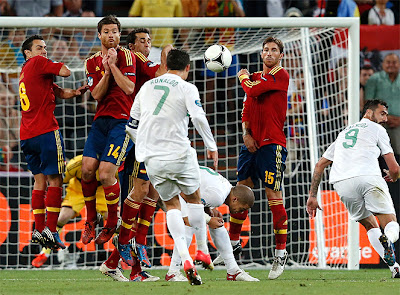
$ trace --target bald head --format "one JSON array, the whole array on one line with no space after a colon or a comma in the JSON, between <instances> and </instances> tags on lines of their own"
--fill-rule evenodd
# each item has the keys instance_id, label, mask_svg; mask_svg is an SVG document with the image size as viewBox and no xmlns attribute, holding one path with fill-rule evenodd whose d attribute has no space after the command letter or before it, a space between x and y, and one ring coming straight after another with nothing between
<instances>
[{"instance_id":1,"label":"bald head","mask_svg":"<svg viewBox=\"0 0 400 295\"><path fill-rule=\"evenodd\" d=\"M244 205L248 205L249 209L250 208L254 205L255 197L253 192L249 187L245 185L237 184L236 186L232 188L232 192L234 197L236 197L239 202Z\"/></svg>"}]
</instances>

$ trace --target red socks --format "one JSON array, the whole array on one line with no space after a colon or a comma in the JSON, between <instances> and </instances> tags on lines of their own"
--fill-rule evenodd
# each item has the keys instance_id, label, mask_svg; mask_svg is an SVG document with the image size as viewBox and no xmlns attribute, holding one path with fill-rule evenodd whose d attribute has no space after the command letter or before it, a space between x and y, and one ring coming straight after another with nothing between
<instances>
[{"instance_id":1,"label":"red socks","mask_svg":"<svg viewBox=\"0 0 400 295\"><path fill-rule=\"evenodd\" d=\"M147 236L148 230L152 220L156 206L156 202L155 201L151 199L145 198L142 203L139 211L138 222L137 230L136 235L136 242L143 245L146 245Z\"/></svg>"},{"instance_id":2,"label":"red socks","mask_svg":"<svg viewBox=\"0 0 400 295\"><path fill-rule=\"evenodd\" d=\"M119 253L117 248L115 248L110 256L107 260L105 264L106 264L106 266L112 269L116 269L118 266L118 264L120 257Z\"/></svg>"},{"instance_id":3,"label":"red socks","mask_svg":"<svg viewBox=\"0 0 400 295\"><path fill-rule=\"evenodd\" d=\"M247 217L248 213L248 210L245 211L241 213L230 214L230 222L229 233L230 239L231 241L235 241L240 239L240 235L243 223Z\"/></svg>"},{"instance_id":4,"label":"red socks","mask_svg":"<svg viewBox=\"0 0 400 295\"><path fill-rule=\"evenodd\" d=\"M96 220L97 219L96 204L96 193L98 185L98 181L95 179L92 180L87 182L83 180L81 180L82 189L84 197L87 213L87 221L92 222Z\"/></svg>"},{"instance_id":5,"label":"red socks","mask_svg":"<svg viewBox=\"0 0 400 295\"><path fill-rule=\"evenodd\" d=\"M120 229L119 238L119 243L122 244L127 244L130 238L131 231L132 225L139 211L139 209L141 205L142 204L131 200L128 198L124 200L123 208L122 221Z\"/></svg>"},{"instance_id":6,"label":"red socks","mask_svg":"<svg viewBox=\"0 0 400 295\"><path fill-rule=\"evenodd\" d=\"M275 236L276 248L278 250L282 250L286 248L287 234L287 213L283 205L283 200L279 199L272 199L274 200L269 200L268 203L273 215L273 224Z\"/></svg>"},{"instance_id":7,"label":"red socks","mask_svg":"<svg viewBox=\"0 0 400 295\"><path fill-rule=\"evenodd\" d=\"M60 212L62 200L62 188L60 187L48 187L47 194L45 202L46 204L47 216L47 220L46 224L50 230L52 232L56 232L57 223L59 214Z\"/></svg>"},{"instance_id":8,"label":"red socks","mask_svg":"<svg viewBox=\"0 0 400 295\"><path fill-rule=\"evenodd\" d=\"M45 191L39 190L33 190L32 193L32 206L35 222L35 228L40 232L42 232L45 226L46 213L45 198Z\"/></svg>"},{"instance_id":9,"label":"red socks","mask_svg":"<svg viewBox=\"0 0 400 295\"><path fill-rule=\"evenodd\" d=\"M118 219L118 208L119 202L120 188L118 180L114 185L106 187L103 187L104 189L107 206L108 210L108 214L107 223L104 227L111 228L115 227L117 225Z\"/></svg>"}]
</instances>

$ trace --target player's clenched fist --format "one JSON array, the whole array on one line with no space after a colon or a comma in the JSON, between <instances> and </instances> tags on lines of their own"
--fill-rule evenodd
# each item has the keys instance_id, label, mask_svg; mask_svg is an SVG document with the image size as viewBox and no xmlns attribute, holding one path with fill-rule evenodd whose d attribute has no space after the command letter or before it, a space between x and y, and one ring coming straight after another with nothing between
<instances>
[{"instance_id":1,"label":"player's clenched fist","mask_svg":"<svg viewBox=\"0 0 400 295\"><path fill-rule=\"evenodd\" d=\"M117 62L117 50L116 52L115 48L109 48L108 51L108 64L111 65L115 65Z\"/></svg>"}]
</instances>

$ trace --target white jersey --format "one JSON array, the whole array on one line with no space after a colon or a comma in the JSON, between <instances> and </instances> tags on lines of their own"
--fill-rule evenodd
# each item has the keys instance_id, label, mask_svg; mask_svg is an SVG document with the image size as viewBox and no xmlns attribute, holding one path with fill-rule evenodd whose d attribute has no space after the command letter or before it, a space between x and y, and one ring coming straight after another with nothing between
<instances>
[{"instance_id":1,"label":"white jersey","mask_svg":"<svg viewBox=\"0 0 400 295\"><path fill-rule=\"evenodd\" d=\"M210 168L202 166L200 166L200 194L202 202L205 207L218 207L222 205L231 192L232 186L228 180L221 175Z\"/></svg>"},{"instance_id":2,"label":"white jersey","mask_svg":"<svg viewBox=\"0 0 400 295\"><path fill-rule=\"evenodd\" d=\"M381 172L379 166L378 157L393 152L388 135L384 127L368 119L363 118L360 122L349 126L340 132L335 142L331 144L323 155L323 157L333 162L330 174L329 182L334 183L338 181L358 176L363 176L370 175L381 176Z\"/></svg>"},{"instance_id":3,"label":"white jersey","mask_svg":"<svg viewBox=\"0 0 400 295\"><path fill-rule=\"evenodd\" d=\"M167 73L159 77L147 81L141 88L136 97L132 106L130 116L135 120L139 121L137 132L135 152L137 161L142 162L152 157L159 157L165 160L174 160L182 158L188 154L191 147L188 133L189 115L193 124L203 139L208 150L212 151L216 151L217 147L203 109L200 102L200 98L198 90L196 86L183 80L182 78L174 74Z\"/></svg>"}]
</instances>

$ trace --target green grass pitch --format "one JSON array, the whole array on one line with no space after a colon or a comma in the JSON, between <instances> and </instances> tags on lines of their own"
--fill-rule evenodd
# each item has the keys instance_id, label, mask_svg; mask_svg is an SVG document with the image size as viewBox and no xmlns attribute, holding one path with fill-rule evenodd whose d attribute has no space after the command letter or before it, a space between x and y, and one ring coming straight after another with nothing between
<instances>
[{"instance_id":1,"label":"green grass pitch","mask_svg":"<svg viewBox=\"0 0 400 295\"><path fill-rule=\"evenodd\" d=\"M204 285L198 286L191 286L186 282L164 282L165 270L150 270L151 274L159 276L161 280L157 282L116 282L103 275L97 270L0 270L0 294L22 294L27 295L36 294L40 295L49 294L63 294L67 295L84 294L95 294L120 295L124 294L135 295L157 294L166 295L196 294L219 295L250 295L257 294L280 295L315 294L319 295L332 294L400 294L400 279L392 279L389 269L364 269L356 271L338 270L286 270L279 279L272 281L267 279L268 270L249 270L250 274L260 279L260 282L226 282L226 272L222 270L216 270L212 272L202 270L198 271L202 277ZM129 277L129 272L125 270L124 275Z\"/></svg>"}]
</instances>

